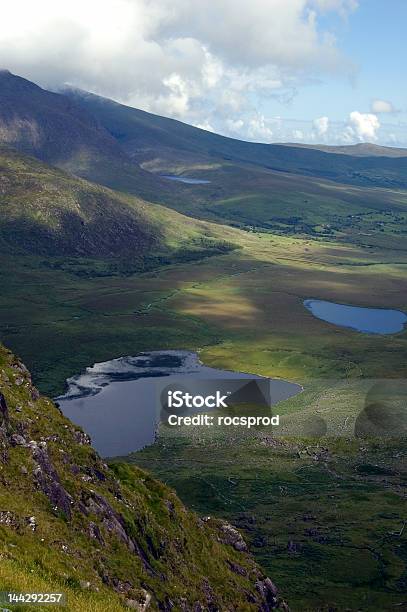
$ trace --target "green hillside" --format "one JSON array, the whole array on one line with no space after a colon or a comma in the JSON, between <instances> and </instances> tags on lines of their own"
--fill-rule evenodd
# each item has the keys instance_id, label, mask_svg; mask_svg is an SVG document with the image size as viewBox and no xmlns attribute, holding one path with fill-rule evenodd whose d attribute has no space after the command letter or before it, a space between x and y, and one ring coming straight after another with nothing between
<instances>
[{"instance_id":1,"label":"green hillside","mask_svg":"<svg viewBox=\"0 0 407 612\"><path fill-rule=\"evenodd\" d=\"M98 121L93 115L65 96L44 89L29 81L4 70L0 70L0 145L10 146L24 154L31 155L41 160L87 179L127 191L148 199L155 194L161 200L169 198L174 190L173 186L150 175L133 162L120 145Z\"/></svg>"},{"instance_id":2,"label":"green hillside","mask_svg":"<svg viewBox=\"0 0 407 612\"><path fill-rule=\"evenodd\" d=\"M256 229L284 234L327 238L367 245L385 245L403 249L407 230L407 197L405 189L407 185L407 158L400 149L382 148L372 145L357 145L353 147L311 147L292 145L267 145L244 142L224 137L166 118L140 111L88 93L68 90L64 93L79 106L97 118L133 160L155 175L158 181L151 193L170 207L193 216L248 229ZM199 185L175 183L176 196L161 192L161 176L169 174L204 179L210 183ZM102 183L113 184L109 176L100 178ZM126 190L128 186L115 182L114 186Z\"/></svg>"},{"instance_id":3,"label":"green hillside","mask_svg":"<svg viewBox=\"0 0 407 612\"><path fill-rule=\"evenodd\" d=\"M64 94L95 117L123 147L129 155L138 160L152 158L157 154L165 155L167 159L173 156L177 159L179 155L193 154L199 158L208 158L240 163L248 163L272 170L329 179L343 183L372 186L407 188L407 157L401 156L377 155L377 151L370 155L350 155L339 148L333 152L293 145L289 147L283 144L263 144L247 142L221 136L168 118L162 117L116 103L110 100L84 92L66 90Z\"/></svg>"},{"instance_id":4,"label":"green hillside","mask_svg":"<svg viewBox=\"0 0 407 612\"><path fill-rule=\"evenodd\" d=\"M73 611L137 609L166 610L174 609L269 610L280 606L274 585L262 573L248 554L241 536L220 520L203 520L185 509L174 493L142 470L125 465L114 465L112 469L102 462L90 445L88 437L64 417L50 400L41 396L32 384L29 372L11 353L0 346L0 469L1 494L0 517L0 582L2 591L33 591L65 592L68 598L68 609ZM39 608L27 606L26 610Z\"/></svg>"},{"instance_id":5,"label":"green hillside","mask_svg":"<svg viewBox=\"0 0 407 612\"><path fill-rule=\"evenodd\" d=\"M66 90L62 95L49 92L26 80L4 71L0 75L0 142L78 176L148 201L159 203L185 214L250 230L333 239L368 245L385 245L402 249L407 229L406 203L407 159L400 150L366 145L327 148L319 146L271 145L244 142L225 137L170 119L143 112L85 92ZM200 185L189 185L165 179L168 174L199 178L210 182ZM107 230L106 240L115 243ZM121 239L117 234L115 251Z\"/></svg>"},{"instance_id":6,"label":"green hillside","mask_svg":"<svg viewBox=\"0 0 407 612\"><path fill-rule=\"evenodd\" d=\"M132 269L144 269L173 261L196 259L228 250L233 246L223 239L224 235L219 227L191 219L158 205L145 202L133 196L127 196L79 179L29 157L22 156L4 147L0 152L1 187L0 192L0 250L4 253L39 255L57 258L53 265L58 265L58 257L64 265L69 265L69 259L86 258L106 262L95 267L114 270L116 266L125 265Z\"/></svg>"}]
</instances>

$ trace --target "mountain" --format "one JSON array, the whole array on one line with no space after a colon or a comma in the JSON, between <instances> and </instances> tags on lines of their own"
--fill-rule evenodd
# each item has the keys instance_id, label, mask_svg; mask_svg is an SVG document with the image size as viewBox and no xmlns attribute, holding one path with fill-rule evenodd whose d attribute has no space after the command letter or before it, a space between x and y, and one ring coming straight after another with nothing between
<instances>
[{"instance_id":1,"label":"mountain","mask_svg":"<svg viewBox=\"0 0 407 612\"><path fill-rule=\"evenodd\" d=\"M66 96L48 91L25 79L3 70L0 74L0 144L12 147L24 154L32 155L41 160L93 181L143 196L156 194L161 201L175 187L150 175L132 162L120 145L98 121L94 116Z\"/></svg>"},{"instance_id":2,"label":"mountain","mask_svg":"<svg viewBox=\"0 0 407 612\"><path fill-rule=\"evenodd\" d=\"M225 251L232 247L224 239L224 232L219 226L194 220L159 205L148 203L136 197L118 193L75 177L28 156L23 156L10 149L0 147L0 204L2 213L0 219L0 252L57 257L86 257L96 259L123 258L142 269L161 262L167 262L181 258L187 260Z\"/></svg>"},{"instance_id":3,"label":"mountain","mask_svg":"<svg viewBox=\"0 0 407 612\"><path fill-rule=\"evenodd\" d=\"M172 491L143 471L124 464L106 465L92 448L88 437L61 414L53 402L38 393L25 366L0 344L0 466L1 502L0 509L1 583L3 591L67 592L69 610L117 611L127 608L142 610L255 610L288 609L279 599L274 585L254 563L239 532L223 521L209 518L202 519L187 510Z\"/></svg>"},{"instance_id":4,"label":"mountain","mask_svg":"<svg viewBox=\"0 0 407 612\"><path fill-rule=\"evenodd\" d=\"M103 153L105 157L121 158L125 157L114 138L85 110L75 104L65 96L45 90L25 79L14 75L7 71L0 71L0 133L2 142L10 145L25 153L56 165L67 163L72 157L89 156Z\"/></svg>"},{"instance_id":5,"label":"mountain","mask_svg":"<svg viewBox=\"0 0 407 612\"><path fill-rule=\"evenodd\" d=\"M85 92L66 89L63 93L84 110L92 114L122 146L129 156L141 163L150 161L157 157L169 160L173 158L192 161L213 160L250 164L277 171L322 178L349 184L368 186L395 187L407 187L407 157L394 154L390 155L386 147L386 156L379 155L376 149L370 154L365 146L362 156L358 145L353 154L341 147L327 151L322 147L314 148L297 145L251 143L229 138L185 124L179 121L155 115Z\"/></svg>"},{"instance_id":6,"label":"mountain","mask_svg":"<svg viewBox=\"0 0 407 612\"><path fill-rule=\"evenodd\" d=\"M282 234L333 238L338 240L370 246L386 244L404 250L406 223L407 158L397 149L382 148L369 144L335 148L250 143L224 137L174 120L144 112L85 92L69 89L57 94L3 71L0 75L0 146L14 148L78 176L149 202L158 203L192 217L234 226L248 230L258 229ZM128 216L128 195L112 198L121 203L116 212L108 204L106 218L91 216L90 222L76 216L64 204L64 227L70 227L70 235L75 237L75 254L90 256L118 254L122 257L138 243L146 259L156 250L155 232L139 233L140 225L134 226L134 211ZM51 219L50 213L42 212L34 221L32 216L15 234L13 222L10 226L11 235L31 241L31 229L36 235L39 217ZM178 229L172 232L177 250L183 234L182 219L178 218ZM122 233L118 217L123 218L123 198L127 200L127 213ZM155 218L167 219L170 212L151 208L158 213ZM57 250L53 233L49 242L53 255ZM43 235L36 243L48 250L48 244ZM73 248L72 243L68 250L61 246L61 254L68 254ZM199 180L194 184L182 183L192 177ZM103 209L98 193L99 203L91 208ZM205 229L199 241L207 242ZM170 180L164 175L176 175L177 180ZM168 224L159 222L160 231ZM167 226L175 228L174 218ZM191 228L191 222L185 221L185 228ZM193 240L192 253L194 257L196 244ZM97 244L91 246L97 233ZM49 210L54 210L48 197Z\"/></svg>"},{"instance_id":7,"label":"mountain","mask_svg":"<svg viewBox=\"0 0 407 612\"><path fill-rule=\"evenodd\" d=\"M322 151L328 153L349 155L359 157L388 157L392 158L407 157L407 148L400 148L377 145L373 143L360 143L351 145L339 146L334 146L318 144L317 145L293 143L284 143L284 146L288 146L296 148L304 148Z\"/></svg>"}]
</instances>

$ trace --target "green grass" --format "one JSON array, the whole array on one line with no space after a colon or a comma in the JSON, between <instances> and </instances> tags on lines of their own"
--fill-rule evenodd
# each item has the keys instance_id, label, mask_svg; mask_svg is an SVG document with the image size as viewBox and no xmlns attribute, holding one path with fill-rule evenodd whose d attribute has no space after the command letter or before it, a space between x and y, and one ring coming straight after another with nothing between
<instances>
[{"instance_id":1,"label":"green grass","mask_svg":"<svg viewBox=\"0 0 407 612\"><path fill-rule=\"evenodd\" d=\"M199 512L224 516L244 532L258 561L281 585L293 611L298 612L330 609L364 611L389 610L403 602L407 578L406 535L402 528L405 520L403 498L400 490L407 478L406 463L399 458L406 450L404 442L385 443L336 438L314 439L273 438L260 431L245 437L236 432L227 439L222 432L209 438L202 433L193 437L186 430L174 434L162 429L158 443L134 455L130 460L149 469L175 489L188 506ZM361 465L381 465L384 474L367 474L360 470Z\"/></svg>"},{"instance_id":2,"label":"green grass","mask_svg":"<svg viewBox=\"0 0 407 612\"><path fill-rule=\"evenodd\" d=\"M291 379L305 384L305 392L284 406L286 433L302 433L315 414L327 421L333 434L342 436L318 442L329 449L329 460L315 459L310 445L301 440L273 443L261 437L223 436L208 440L198 431L194 439L166 435L154 446L133 457L135 462L148 468L175 488L187 505L202 513L226 517L244 529L257 559L279 585L294 611L325 609L390 610L401 601L406 582L406 536L390 535L401 529L403 517L400 490L406 479L401 462L402 446L360 442L351 437L354 421L363 404L369 380L405 376L406 332L390 336L372 336L341 329L314 318L302 305L303 299L311 297L358 305L407 309L406 258L399 248L366 247L350 242L242 231L220 227L221 237L240 246L235 251L190 262L160 265L147 273L125 274L101 260L2 255L0 326L1 339L23 357L42 390L55 395L62 391L65 379L95 362L152 349L185 348L196 350L207 365ZM380 214L368 222L380 222ZM307 513L317 518L303 520Z\"/></svg>"},{"instance_id":3,"label":"green grass","mask_svg":"<svg viewBox=\"0 0 407 612\"><path fill-rule=\"evenodd\" d=\"M205 523L184 507L173 491L142 470L126 464L116 464L110 469L97 455L90 445L83 442L83 433L61 414L50 400L33 394L30 376L14 356L0 345L0 389L8 405L8 418L0 414L0 559L0 591L66 592L69 610L118 610L127 608L125 599L139 600L145 588L152 598L151 609L156 611L170 599L180 608L183 597L190 605L211 600L221 610L228 604L248 611L258 609L257 603L248 603L246 595L251 592L256 602L255 580L263 576L250 556L220 542L221 521L213 520ZM24 445L13 442L15 435L24 436ZM242 568L241 574L230 570L234 562ZM32 449L35 442L41 450L43 460Z\"/></svg>"}]
</instances>

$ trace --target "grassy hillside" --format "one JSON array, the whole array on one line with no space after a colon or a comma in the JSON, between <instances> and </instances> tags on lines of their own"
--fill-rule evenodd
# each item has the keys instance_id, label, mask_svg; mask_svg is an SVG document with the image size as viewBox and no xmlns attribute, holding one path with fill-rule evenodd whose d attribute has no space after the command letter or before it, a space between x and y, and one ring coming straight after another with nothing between
<instances>
[{"instance_id":1,"label":"grassy hillside","mask_svg":"<svg viewBox=\"0 0 407 612\"><path fill-rule=\"evenodd\" d=\"M330 610L361 612L389 612L404 608L407 582L407 536L405 532L405 499L403 493L407 476L406 453L406 422L404 422L404 439L378 439L355 438L351 427L364 404L369 384L348 380L321 389L309 388L305 396L281 405L278 413L289 413L292 423L304 422L312 431L312 423L326 421L330 427L337 425L336 434L319 437L305 437L301 427L301 437L286 436L282 439L271 432L259 429L246 436L237 427L232 431L206 432L205 427L193 432L190 428L178 429L176 433L162 427L157 443L127 459L146 468L175 489L186 504L196 511L224 517L244 532L258 561L283 586L292 612L312 612ZM344 424L346 430L337 437ZM203 492L210 489L210 498Z\"/></svg>"},{"instance_id":2,"label":"grassy hillside","mask_svg":"<svg viewBox=\"0 0 407 612\"><path fill-rule=\"evenodd\" d=\"M151 176L132 161L115 138L100 124L96 118L67 97L41 88L32 82L3 70L0 73L0 145L10 146L24 154L31 155L41 160L89 180L127 191L148 199L153 198L162 201L166 198L171 199L174 187L165 182Z\"/></svg>"},{"instance_id":3,"label":"grassy hillside","mask_svg":"<svg viewBox=\"0 0 407 612\"><path fill-rule=\"evenodd\" d=\"M329 153L321 150L275 144L262 144L245 142L225 137L187 125L178 121L154 115L84 92L67 90L65 94L83 108L96 117L99 121L123 147L129 155L140 161L154 158L161 155L168 159L186 154L238 163L250 163L264 168L303 175L307 175L356 185L407 188L407 157L399 157L370 155L366 156L344 154L341 150Z\"/></svg>"},{"instance_id":4,"label":"grassy hillside","mask_svg":"<svg viewBox=\"0 0 407 612\"><path fill-rule=\"evenodd\" d=\"M401 148L378 145L371 143L361 143L350 145L337 146L317 144L318 145L291 143L285 143L283 145L298 148L298 147L312 149L334 154L344 154L352 156L373 157L390 157L392 158L407 157L407 148Z\"/></svg>"},{"instance_id":5,"label":"grassy hillside","mask_svg":"<svg viewBox=\"0 0 407 612\"><path fill-rule=\"evenodd\" d=\"M163 207L145 202L132 196L117 193L74 177L38 161L3 148L0 152L0 250L4 253L39 255L54 258L50 265L61 265L81 269L80 258L90 258L101 261L93 266L102 272L117 267L132 269L146 269L172 261L194 259L225 251L233 247L223 239L223 233L219 227L190 219Z\"/></svg>"},{"instance_id":6,"label":"grassy hillside","mask_svg":"<svg viewBox=\"0 0 407 612\"><path fill-rule=\"evenodd\" d=\"M156 176L170 174L205 179L210 183L202 185L176 184L177 197L162 193L157 196L169 206L187 214L249 229L255 228L284 234L320 237L368 245L377 244L403 249L407 229L407 195L404 189L407 185L407 159L402 150L364 145L352 147L310 147L291 145L262 145L230 139L172 120L127 107L94 95L68 90L66 95L85 110L94 115L132 158ZM116 188L127 189L115 183ZM100 180L106 183L106 176Z\"/></svg>"},{"instance_id":7,"label":"grassy hillside","mask_svg":"<svg viewBox=\"0 0 407 612\"><path fill-rule=\"evenodd\" d=\"M200 218L245 228L285 234L330 238L368 245L380 244L402 249L407 228L406 205L407 158L397 150L366 145L344 148L306 147L249 143L227 138L169 119L153 115L87 93L68 90L63 95L46 91L24 79L3 71L0 75L0 142L53 164L71 173L149 201L158 202L178 211ZM192 186L164 179L163 174L177 174L210 180L208 184Z\"/></svg>"},{"instance_id":8,"label":"grassy hillside","mask_svg":"<svg viewBox=\"0 0 407 612\"><path fill-rule=\"evenodd\" d=\"M299 175L277 172L247 165L238 165L230 163L200 163L173 159L167 168L162 160L150 164L152 170L196 177L210 180L210 184L198 185L181 185L180 189L185 196L170 206L191 215L233 225L251 231L256 230L287 235L306 236L369 246L377 244L385 248L405 249L407 229L407 192L403 190L375 188L363 188Z\"/></svg>"},{"instance_id":9,"label":"grassy hillside","mask_svg":"<svg viewBox=\"0 0 407 612\"><path fill-rule=\"evenodd\" d=\"M296 424L312 423L315 416L344 434L342 438L280 442L256 432L254 439L244 439L239 433L206 439L200 430L192 439L183 431L179 437L162 437L157 445L132 458L175 487L185 503L203 514L224 516L244 531L258 560L278 582L294 612L314 612L325 607L342 610L389 611L404 601L406 529L398 536L403 527L405 470L401 463L406 450L403 445L353 439L352 426L367 397L366 388L378 379L404 378L407 352L406 332L390 336L364 335L317 320L302 304L303 299L312 297L359 305L407 309L405 259L400 251L361 248L312 240L235 231L242 249L198 263L183 263L162 268L153 274L80 278L66 271L43 267L43 258L3 257L0 273L2 292L0 336L35 367L35 380L55 395L62 390L64 379L95 362L150 349L187 348L199 350L202 361L214 367L251 372L300 381L307 391L280 410L293 413Z\"/></svg>"},{"instance_id":10,"label":"grassy hillside","mask_svg":"<svg viewBox=\"0 0 407 612\"><path fill-rule=\"evenodd\" d=\"M242 538L223 522L215 519L204 521L186 510L173 492L140 469L118 464L110 468L99 459L85 434L63 417L51 401L41 396L32 385L29 372L12 354L0 346L0 583L2 591L32 591L66 592L68 599L68 609L73 611L137 609L166 610L270 610L280 605L274 587L265 577L247 553Z\"/></svg>"}]
</instances>

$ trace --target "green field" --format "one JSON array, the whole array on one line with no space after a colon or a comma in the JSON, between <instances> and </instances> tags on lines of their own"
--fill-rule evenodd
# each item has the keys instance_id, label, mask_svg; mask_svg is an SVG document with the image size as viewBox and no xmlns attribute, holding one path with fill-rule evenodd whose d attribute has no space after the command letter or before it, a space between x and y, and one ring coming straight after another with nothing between
<instances>
[{"instance_id":1,"label":"green field","mask_svg":"<svg viewBox=\"0 0 407 612\"><path fill-rule=\"evenodd\" d=\"M331 437L305 440L290 436L285 440L271 440L262 430L248 437L236 432L207 439L202 434L173 436L164 430L157 444L131 458L175 488L186 504L202 513L224 516L243 530L261 564L279 585L293 610L389 610L403 601L407 571L404 504L401 492L406 477L401 461L404 444L354 440L353 428L371 380L404 377L407 352L406 332L387 337L359 334L315 319L301 304L308 297L330 299L346 303L407 309L405 264L399 251L362 248L356 245L224 229L241 247L229 254L207 258L201 261L161 267L152 273L123 276L94 276L94 263L83 259L82 268L89 276L50 266L50 259L4 256L1 271L2 303L0 319L2 341L16 351L34 371L34 377L41 389L55 395L62 391L65 378L96 362L144 350L182 347L197 350L207 365L286 378L304 384L305 391L281 408L302 431L317 416L329 423Z\"/></svg>"},{"instance_id":2,"label":"green field","mask_svg":"<svg viewBox=\"0 0 407 612\"><path fill-rule=\"evenodd\" d=\"M168 595L209 602L205 571L216 589L221 610L234 595L239 603L253 586L251 568L244 575L231 566L210 524L204 539L204 523L178 503L174 521L168 512L171 491L128 463L142 466L174 488L186 505L204 516L224 517L242 531L256 558L276 584L293 612L377 612L407 609L406 447L405 394L407 331L387 336L363 334L318 320L302 304L307 297L349 304L407 310L407 159L404 151L371 145L333 148L257 144L235 140L74 90L58 96L7 72L1 72L0 137L0 340L26 362L40 391L54 397L64 391L66 379L96 362L158 349L191 349L209 366L287 379L303 385L303 392L278 407L282 425L278 436L263 429L170 430L161 425L157 443L113 465L114 475L101 463L102 481L92 471L98 460L92 448L75 444L78 433L45 398L37 398L25 370L0 346L0 381L13 418L0 414L0 450L10 454L0 472L3 490L0 510L39 516L41 541L25 527L19 535L0 523L6 552L1 552L0 579L12 589L34 587L49 588L56 583L67 588L73 610L101 610L106 595L111 610L122 609L123 600L103 583L99 560L112 576L150 586L162 603ZM138 512L123 511L157 573L149 574L108 531L106 559L89 539L80 500L94 484L116 509L122 507L121 489ZM17 430L35 441L48 432L51 457L79 509L70 528L33 481L30 449L12 441ZM207 184L189 185L166 180L163 173L209 180ZM80 592L84 574L91 575L92 592ZM67 539L76 553L68 556L58 548ZM23 127L21 131L8 121L9 108ZM155 539L169 537L166 553ZM67 446L74 466L61 454ZM31 471L21 472L23 459ZM366 418L373 409L374 422Z\"/></svg>"}]
</instances>

